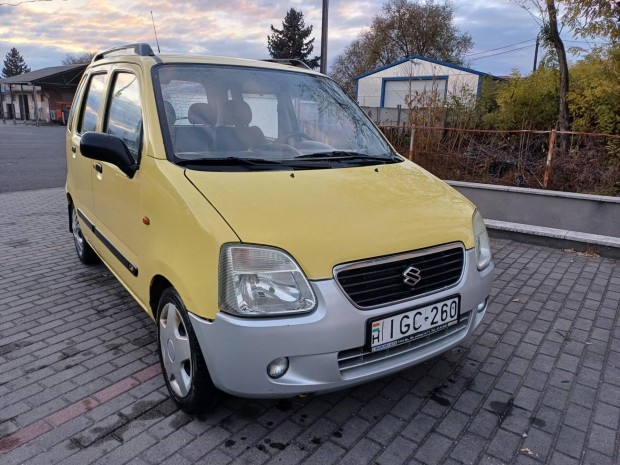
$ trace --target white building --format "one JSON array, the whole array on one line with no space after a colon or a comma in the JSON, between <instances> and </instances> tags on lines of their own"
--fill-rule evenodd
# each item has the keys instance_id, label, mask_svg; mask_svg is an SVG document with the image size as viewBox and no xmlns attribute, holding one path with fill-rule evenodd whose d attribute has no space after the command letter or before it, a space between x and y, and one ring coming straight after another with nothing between
<instances>
[{"instance_id":1,"label":"white building","mask_svg":"<svg viewBox=\"0 0 620 465\"><path fill-rule=\"evenodd\" d=\"M445 105L446 99L455 98L462 102L474 101L481 91L483 78L487 77L494 78L490 75L479 71L421 56L415 55L361 75L356 78L356 97L358 104L366 109L371 115L374 109L377 116L383 109L410 108L421 108L431 106ZM386 115L393 112L382 112Z\"/></svg>"}]
</instances>

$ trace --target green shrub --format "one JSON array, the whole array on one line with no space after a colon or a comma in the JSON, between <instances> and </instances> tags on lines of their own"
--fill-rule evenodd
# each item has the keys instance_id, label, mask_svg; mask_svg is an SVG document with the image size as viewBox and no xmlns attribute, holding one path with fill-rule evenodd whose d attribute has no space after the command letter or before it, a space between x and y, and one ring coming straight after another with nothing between
<instances>
[{"instance_id":1,"label":"green shrub","mask_svg":"<svg viewBox=\"0 0 620 465\"><path fill-rule=\"evenodd\" d=\"M530 76L522 77L517 71L513 71L508 81L502 84L496 89L493 102L492 96L486 96L484 102L491 111L483 115L482 119L484 127L502 130L527 129L547 130L555 126L558 115L558 77L556 69L542 68Z\"/></svg>"},{"instance_id":2,"label":"green shrub","mask_svg":"<svg viewBox=\"0 0 620 465\"><path fill-rule=\"evenodd\" d=\"M620 134L620 45L603 52L594 53L571 67L570 74L571 79L569 97L570 112L573 120L573 130L588 132L600 132L616 134Z\"/></svg>"}]
</instances>

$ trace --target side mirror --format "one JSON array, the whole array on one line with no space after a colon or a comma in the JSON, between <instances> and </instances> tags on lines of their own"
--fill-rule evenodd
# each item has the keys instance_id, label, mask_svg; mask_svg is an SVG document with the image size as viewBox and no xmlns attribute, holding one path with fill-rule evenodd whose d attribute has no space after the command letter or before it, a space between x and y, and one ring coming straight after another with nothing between
<instances>
[{"instance_id":1,"label":"side mirror","mask_svg":"<svg viewBox=\"0 0 620 465\"><path fill-rule=\"evenodd\" d=\"M82 135L80 143L80 152L84 157L110 163L116 166L131 179L137 170L137 165L130 153L126 145L119 137L103 133L91 132L87 132Z\"/></svg>"}]
</instances>

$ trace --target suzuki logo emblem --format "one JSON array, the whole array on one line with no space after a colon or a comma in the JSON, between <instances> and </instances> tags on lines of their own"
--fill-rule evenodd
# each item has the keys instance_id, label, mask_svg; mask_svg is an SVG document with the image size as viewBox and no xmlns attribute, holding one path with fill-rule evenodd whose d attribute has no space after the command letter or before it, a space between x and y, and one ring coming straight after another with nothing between
<instances>
[{"instance_id":1,"label":"suzuki logo emblem","mask_svg":"<svg viewBox=\"0 0 620 465\"><path fill-rule=\"evenodd\" d=\"M404 271L402 275L404 278L404 283L412 288L422 279L420 270L412 266L410 266Z\"/></svg>"}]
</instances>

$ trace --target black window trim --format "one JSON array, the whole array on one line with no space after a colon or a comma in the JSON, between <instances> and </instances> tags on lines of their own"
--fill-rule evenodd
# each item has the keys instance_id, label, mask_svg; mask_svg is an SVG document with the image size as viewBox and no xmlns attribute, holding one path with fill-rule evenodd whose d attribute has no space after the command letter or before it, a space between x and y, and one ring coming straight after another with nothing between
<instances>
[{"instance_id":1,"label":"black window trim","mask_svg":"<svg viewBox=\"0 0 620 465\"><path fill-rule=\"evenodd\" d=\"M162 138L165 154L167 160L174 163L175 156L172 142L170 132L169 130L164 130L168 125L166 117L159 77L159 68L166 65L159 63L151 67L151 79L154 92L155 105L158 117L159 131L158 131Z\"/></svg>"}]
</instances>

